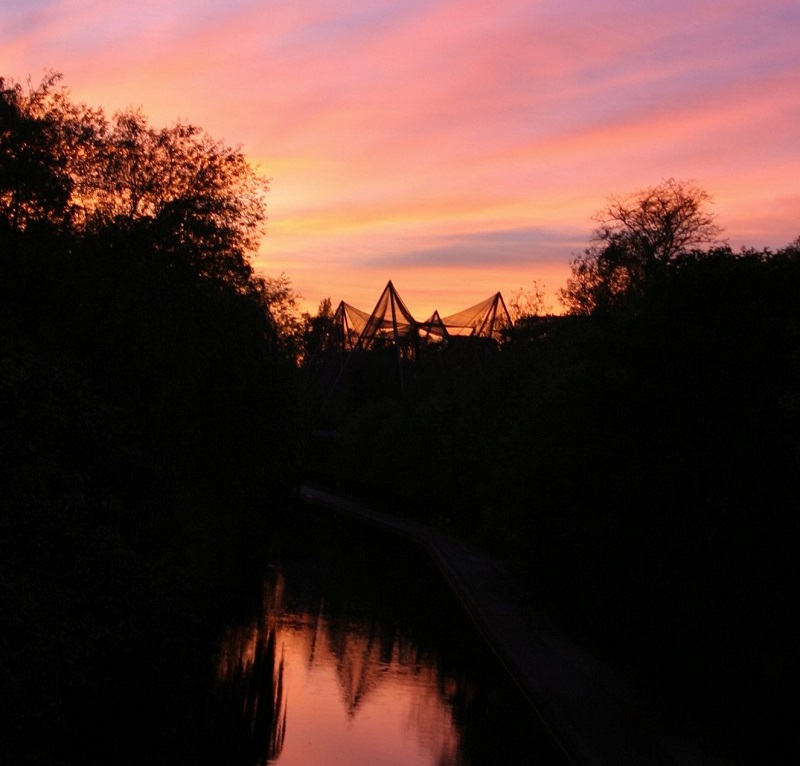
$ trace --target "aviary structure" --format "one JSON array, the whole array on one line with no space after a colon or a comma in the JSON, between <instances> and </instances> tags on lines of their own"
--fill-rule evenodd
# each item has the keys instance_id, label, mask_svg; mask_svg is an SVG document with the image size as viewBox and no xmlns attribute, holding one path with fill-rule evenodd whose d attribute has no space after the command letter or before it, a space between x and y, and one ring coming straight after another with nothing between
<instances>
[{"instance_id":1,"label":"aviary structure","mask_svg":"<svg viewBox=\"0 0 800 766\"><path fill-rule=\"evenodd\" d=\"M392 347L396 353L400 386L404 389L403 363L415 358L423 348L431 344L448 345L461 338L480 339L492 345L500 344L509 333L512 323L502 295L498 292L480 303L444 318L436 310L427 320L419 321L414 318L389 280L372 312L367 313L341 300L333 316L330 327L319 348L310 361L310 365L328 369L328 379L332 361L337 369L334 375L331 390L335 387L354 355L361 352Z\"/></svg>"}]
</instances>

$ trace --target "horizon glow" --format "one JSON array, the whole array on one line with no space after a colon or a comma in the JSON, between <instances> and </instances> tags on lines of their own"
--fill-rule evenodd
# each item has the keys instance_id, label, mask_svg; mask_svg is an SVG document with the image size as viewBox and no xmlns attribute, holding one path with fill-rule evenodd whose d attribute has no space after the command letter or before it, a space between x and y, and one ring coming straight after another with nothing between
<instances>
[{"instance_id":1,"label":"horizon glow","mask_svg":"<svg viewBox=\"0 0 800 766\"><path fill-rule=\"evenodd\" d=\"M569 261L590 242L593 215L611 194L626 194L669 178L693 179L714 197L713 211L731 246L782 247L800 235L800 145L796 130L800 116L800 5L795 1L675 0L655 6L624 0L589 5L571 0L471 0L304 2L250 0L113 3L108 0L12 0L0 7L0 75L13 80L38 82L47 70L61 71L74 99L112 112L138 106L155 127L187 121L243 151L271 180L268 231L254 266L272 276L285 272L311 312L325 296L370 310L390 278L415 316L458 311L499 290L506 296L538 279L553 297L569 275Z\"/></svg>"}]
</instances>

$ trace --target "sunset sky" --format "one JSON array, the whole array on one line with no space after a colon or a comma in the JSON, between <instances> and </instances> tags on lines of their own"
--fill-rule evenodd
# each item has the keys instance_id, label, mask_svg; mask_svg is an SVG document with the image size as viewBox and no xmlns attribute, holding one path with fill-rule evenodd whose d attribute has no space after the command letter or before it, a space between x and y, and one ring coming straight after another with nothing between
<instances>
[{"instance_id":1,"label":"sunset sky","mask_svg":"<svg viewBox=\"0 0 800 766\"><path fill-rule=\"evenodd\" d=\"M38 82L47 69L61 72L74 98L112 112L129 106L140 107L156 128L188 121L245 152L270 180L268 232L255 266L269 275L287 274L311 311L326 295L370 311L390 278L417 318L464 309L500 289L506 297L537 279L552 294L566 282L570 257L581 252L591 236L591 217L610 195L631 192L670 177L694 180L712 194L718 222L732 246L781 247L800 235L800 5L797 0L523 0L138 0L1 0L0 5L0 76Z\"/></svg>"}]
</instances>

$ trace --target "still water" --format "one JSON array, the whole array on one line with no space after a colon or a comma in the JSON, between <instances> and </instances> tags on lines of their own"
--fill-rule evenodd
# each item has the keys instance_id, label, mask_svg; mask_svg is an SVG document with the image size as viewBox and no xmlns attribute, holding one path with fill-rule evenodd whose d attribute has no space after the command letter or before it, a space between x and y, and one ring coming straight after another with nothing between
<instances>
[{"instance_id":1,"label":"still water","mask_svg":"<svg viewBox=\"0 0 800 766\"><path fill-rule=\"evenodd\" d=\"M283 766L476 766L480 764L553 764L561 761L533 713L475 633L431 562L413 545L355 526L302 514L278 537L270 553L260 607L250 620L229 627L220 648L217 674L227 730L236 732L234 762L248 765L274 762Z\"/></svg>"}]
</instances>

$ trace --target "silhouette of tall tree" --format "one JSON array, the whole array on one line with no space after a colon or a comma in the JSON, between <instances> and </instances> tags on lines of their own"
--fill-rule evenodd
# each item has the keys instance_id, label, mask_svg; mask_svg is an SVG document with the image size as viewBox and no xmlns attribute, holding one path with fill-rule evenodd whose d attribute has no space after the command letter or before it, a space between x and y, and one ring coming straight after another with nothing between
<instances>
[{"instance_id":1,"label":"silhouette of tall tree","mask_svg":"<svg viewBox=\"0 0 800 766\"><path fill-rule=\"evenodd\" d=\"M167 257L183 256L200 276L223 280L243 289L252 273L247 257L256 251L266 220L264 195L268 188L267 181L259 177L241 152L209 137L193 126L180 124L158 130L150 127L140 112L131 110L116 114L112 123L104 125L94 144L95 159L91 174L86 178L79 201L87 227L96 230L112 224L118 227L144 227L156 247Z\"/></svg>"},{"instance_id":2,"label":"silhouette of tall tree","mask_svg":"<svg viewBox=\"0 0 800 766\"><path fill-rule=\"evenodd\" d=\"M334 330L334 313L330 297L326 297L320 301L316 315L312 315L306 311L303 315L303 354L305 362L310 360L324 342L328 340Z\"/></svg>"},{"instance_id":3,"label":"silhouette of tall tree","mask_svg":"<svg viewBox=\"0 0 800 766\"><path fill-rule=\"evenodd\" d=\"M0 223L7 233L28 231L40 224L62 225L68 217L68 204L74 185L70 172L69 158L64 149L61 115L64 106L54 89L58 76L49 74L36 89L30 86L26 89L20 84L0 77Z\"/></svg>"},{"instance_id":4,"label":"silhouette of tall tree","mask_svg":"<svg viewBox=\"0 0 800 766\"><path fill-rule=\"evenodd\" d=\"M0 79L0 217L6 230L23 231L40 222L67 225L74 236L106 234L111 228L124 235L132 231L168 259L178 259L199 276L220 280L245 290L253 271L247 259L255 252L264 230L268 181L259 175L240 151L208 136L195 126L182 124L160 129L152 128L140 111L131 109L116 114L110 121L101 110L73 103L66 89L57 87L61 75L48 74L37 87Z\"/></svg>"},{"instance_id":5,"label":"silhouette of tall tree","mask_svg":"<svg viewBox=\"0 0 800 766\"><path fill-rule=\"evenodd\" d=\"M0 739L0 762L97 761L95 743L84 734L96 725L118 741L134 742L121 760L139 762L142 750L200 750L206 655L201 631L186 631L185 625L208 624L220 582L245 576L242 564L292 486L295 457L294 359L286 354L277 317L290 289L274 291L250 266L265 220L266 183L238 149L229 148L192 126L152 128L139 111L128 110L108 119L101 110L75 103L51 73L35 85L0 78L0 444L2 515L0 597L12 619L0 625L0 686L9 692L0 703L0 716L18 736ZM179 715L198 736L177 736ZM173 663L172 640L181 644L181 663ZM198 762L187 751L171 760ZM129 689L122 698L110 690ZM38 661L24 661L32 650Z\"/></svg>"},{"instance_id":6,"label":"silhouette of tall tree","mask_svg":"<svg viewBox=\"0 0 800 766\"><path fill-rule=\"evenodd\" d=\"M139 110L125 110L108 120L102 110L74 103L57 74L49 74L35 85L0 79L0 322L39 354L57 354L61 361L93 379L138 428L149 430L144 439L197 464L205 442L224 446L219 455L209 453L206 462L233 467L252 444L264 446L268 412L259 426L253 415L284 395L283 384L294 361L282 336L289 332L277 321L289 311L293 294L285 278L282 290L270 289L271 281L255 274L250 263L265 225L267 182L238 149L229 147L190 125L152 128Z\"/></svg>"},{"instance_id":7,"label":"silhouette of tall tree","mask_svg":"<svg viewBox=\"0 0 800 766\"><path fill-rule=\"evenodd\" d=\"M612 197L604 208L593 217L597 225L591 246L571 262L572 275L559 295L569 313L586 313L618 303L621 298L641 293L651 281L664 274L670 263L681 253L715 241L721 231L714 221L714 216L705 209L711 199L710 194L692 182L670 178L660 184L623 197Z\"/></svg>"}]
</instances>

